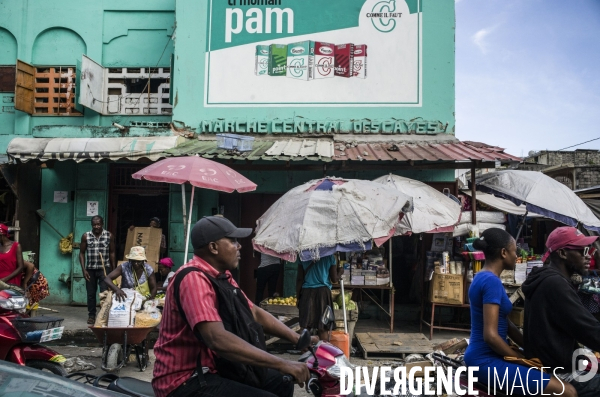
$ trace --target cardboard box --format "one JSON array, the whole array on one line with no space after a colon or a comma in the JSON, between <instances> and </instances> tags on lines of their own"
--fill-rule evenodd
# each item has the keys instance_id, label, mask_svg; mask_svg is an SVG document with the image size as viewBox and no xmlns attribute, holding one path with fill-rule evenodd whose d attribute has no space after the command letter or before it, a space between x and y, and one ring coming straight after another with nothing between
<instances>
[{"instance_id":1,"label":"cardboard box","mask_svg":"<svg viewBox=\"0 0 600 397\"><path fill-rule=\"evenodd\" d=\"M160 248L162 236L162 229L147 227L137 227L132 230L128 230L124 254L125 256L129 254L131 247L136 246L140 246L144 247L147 259L147 263L151 265L156 272L158 269L158 262L160 258ZM123 260L127 260L124 256Z\"/></svg>"},{"instance_id":2,"label":"cardboard box","mask_svg":"<svg viewBox=\"0 0 600 397\"><path fill-rule=\"evenodd\" d=\"M364 285L364 276L352 276L351 279L351 284L354 285Z\"/></svg>"},{"instance_id":3,"label":"cardboard box","mask_svg":"<svg viewBox=\"0 0 600 397\"><path fill-rule=\"evenodd\" d=\"M390 279L389 277L381 278L383 277L378 277L376 281L377 285L387 285L390 283Z\"/></svg>"},{"instance_id":4,"label":"cardboard box","mask_svg":"<svg viewBox=\"0 0 600 397\"><path fill-rule=\"evenodd\" d=\"M514 307L509 315L509 319L515 326L519 327L523 327L524 323L524 308L520 307Z\"/></svg>"},{"instance_id":5,"label":"cardboard box","mask_svg":"<svg viewBox=\"0 0 600 397\"><path fill-rule=\"evenodd\" d=\"M431 303L439 303L460 305L463 304L463 275L440 274L434 273L431 281L429 298Z\"/></svg>"}]
</instances>

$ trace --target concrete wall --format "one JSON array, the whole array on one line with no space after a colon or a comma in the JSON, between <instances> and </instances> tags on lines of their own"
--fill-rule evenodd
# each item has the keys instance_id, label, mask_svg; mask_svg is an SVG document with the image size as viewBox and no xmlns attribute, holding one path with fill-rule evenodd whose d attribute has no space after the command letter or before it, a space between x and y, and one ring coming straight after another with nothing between
<instances>
[{"instance_id":1,"label":"concrete wall","mask_svg":"<svg viewBox=\"0 0 600 397\"><path fill-rule=\"evenodd\" d=\"M543 151L533 156L527 157L525 161L544 165L553 166L568 164L570 163L576 166L600 165L600 151L596 150L576 150L574 151Z\"/></svg>"},{"instance_id":2,"label":"concrete wall","mask_svg":"<svg viewBox=\"0 0 600 397\"><path fill-rule=\"evenodd\" d=\"M17 58L35 66L75 66L84 54L107 67L121 66L126 67L169 67L174 45L170 38L173 32L175 0L134 0L128 1L108 0L78 3L72 7L64 7L42 0L24 0L20 1L0 0L0 65L15 65ZM170 116L104 116L85 108L83 117L43 116L32 116L19 111L3 111L3 106L13 94L0 93L0 136L0 152L4 152L12 135L31 135L33 127L47 125L61 125L80 126L85 125L108 126L114 121L125 126L131 121L169 122ZM54 136L61 137L61 128L53 131Z\"/></svg>"}]
</instances>

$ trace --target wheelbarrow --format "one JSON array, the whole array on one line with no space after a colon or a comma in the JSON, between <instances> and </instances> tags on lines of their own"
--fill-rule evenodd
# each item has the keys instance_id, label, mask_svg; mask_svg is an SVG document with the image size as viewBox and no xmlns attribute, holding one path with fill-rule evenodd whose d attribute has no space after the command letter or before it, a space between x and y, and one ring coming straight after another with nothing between
<instances>
[{"instance_id":1,"label":"wheelbarrow","mask_svg":"<svg viewBox=\"0 0 600 397\"><path fill-rule=\"evenodd\" d=\"M133 350L135 354L138 366L141 371L145 371L148 363L148 348L147 335L156 327L126 327L122 328L98 327L91 326L89 327L103 346L102 355L102 370L112 372L117 371L127 364L128 359Z\"/></svg>"}]
</instances>

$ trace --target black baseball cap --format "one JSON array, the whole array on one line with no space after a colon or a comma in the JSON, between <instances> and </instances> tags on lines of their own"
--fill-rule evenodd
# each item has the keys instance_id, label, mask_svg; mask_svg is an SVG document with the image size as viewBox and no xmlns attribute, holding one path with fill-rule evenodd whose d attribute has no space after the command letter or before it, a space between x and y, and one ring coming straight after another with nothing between
<instances>
[{"instance_id":1,"label":"black baseball cap","mask_svg":"<svg viewBox=\"0 0 600 397\"><path fill-rule=\"evenodd\" d=\"M235 238L241 238L248 237L252 232L252 228L238 228L229 220L221 216L207 216L199 220L193 227L191 233L191 239L193 248L198 249L203 247L224 237Z\"/></svg>"}]
</instances>

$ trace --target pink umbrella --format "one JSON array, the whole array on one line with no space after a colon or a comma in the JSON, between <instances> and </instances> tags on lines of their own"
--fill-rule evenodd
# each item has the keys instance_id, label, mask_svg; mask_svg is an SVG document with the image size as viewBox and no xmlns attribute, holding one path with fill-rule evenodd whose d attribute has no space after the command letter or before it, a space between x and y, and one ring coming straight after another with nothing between
<instances>
[{"instance_id":1,"label":"pink umbrella","mask_svg":"<svg viewBox=\"0 0 600 397\"><path fill-rule=\"evenodd\" d=\"M237 172L226 166L217 162L196 156L188 157L172 157L157 162L133 174L134 179L181 184L182 190L183 216L184 228L186 224L185 183L190 183L192 187L189 216L187 223L187 230L184 236L186 243L184 261L187 260L189 245L188 236L190 232L192 211L195 187L205 188L230 193L236 191L242 193L256 190L257 185Z\"/></svg>"}]
</instances>

